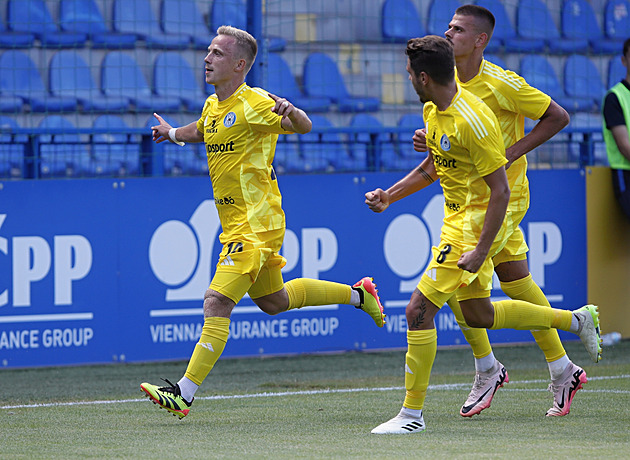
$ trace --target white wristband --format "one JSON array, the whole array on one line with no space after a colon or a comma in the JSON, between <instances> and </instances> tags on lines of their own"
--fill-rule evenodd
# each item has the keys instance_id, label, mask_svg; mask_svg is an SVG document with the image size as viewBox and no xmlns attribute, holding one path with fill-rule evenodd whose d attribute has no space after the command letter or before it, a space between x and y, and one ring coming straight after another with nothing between
<instances>
[{"instance_id":1,"label":"white wristband","mask_svg":"<svg viewBox=\"0 0 630 460\"><path fill-rule=\"evenodd\" d=\"M177 140L175 135L177 128L171 128L168 133L171 140L175 143L180 146L184 146L185 144L186 143Z\"/></svg>"}]
</instances>

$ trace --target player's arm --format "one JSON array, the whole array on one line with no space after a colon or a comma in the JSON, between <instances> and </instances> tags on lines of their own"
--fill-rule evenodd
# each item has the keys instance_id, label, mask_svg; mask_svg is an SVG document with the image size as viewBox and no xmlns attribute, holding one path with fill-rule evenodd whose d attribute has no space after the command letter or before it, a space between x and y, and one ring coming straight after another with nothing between
<instances>
[{"instance_id":1,"label":"player's arm","mask_svg":"<svg viewBox=\"0 0 630 460\"><path fill-rule=\"evenodd\" d=\"M620 152L624 157L630 161L630 138L627 126L625 125L616 125L618 126L611 127L610 130Z\"/></svg>"},{"instance_id":2,"label":"player's arm","mask_svg":"<svg viewBox=\"0 0 630 460\"><path fill-rule=\"evenodd\" d=\"M312 127L312 122L306 113L302 110L296 107L286 99L279 97L268 92L268 94L275 102L275 106L270 110L273 112L281 116L282 116L281 125L284 130L301 134L305 134L311 131Z\"/></svg>"},{"instance_id":3,"label":"player's arm","mask_svg":"<svg viewBox=\"0 0 630 460\"><path fill-rule=\"evenodd\" d=\"M510 196L510 191L504 166L489 174L482 177L490 189L490 196L480 237L478 242L474 250L463 254L458 261L458 267L462 269L473 273L477 272L487 257L493 242L504 220Z\"/></svg>"},{"instance_id":4,"label":"player's arm","mask_svg":"<svg viewBox=\"0 0 630 460\"><path fill-rule=\"evenodd\" d=\"M506 168L513 162L550 139L569 124L570 118L566 111L552 99L548 107L532 130L526 135L507 149L506 150L506 157L508 161Z\"/></svg>"},{"instance_id":5,"label":"player's arm","mask_svg":"<svg viewBox=\"0 0 630 460\"><path fill-rule=\"evenodd\" d=\"M154 115L160 124L151 127L154 142L159 143L166 141L175 142L189 142L194 143L203 142L204 138L203 133L199 132L197 128L197 122L193 122L186 126L177 128L171 133L172 126L156 113Z\"/></svg>"},{"instance_id":6,"label":"player's arm","mask_svg":"<svg viewBox=\"0 0 630 460\"><path fill-rule=\"evenodd\" d=\"M365 202L372 211L379 213L384 211L390 204L400 200L422 189L436 181L438 178L433 160L430 150L428 156L424 159L420 165L409 173L403 178L386 190L378 189L365 193Z\"/></svg>"}]
</instances>

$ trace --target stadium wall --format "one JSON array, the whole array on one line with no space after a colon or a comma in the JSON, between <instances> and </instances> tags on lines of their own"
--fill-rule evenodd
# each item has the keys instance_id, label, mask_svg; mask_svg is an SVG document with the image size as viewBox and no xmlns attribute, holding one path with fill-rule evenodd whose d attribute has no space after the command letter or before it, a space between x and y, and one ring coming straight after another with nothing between
<instances>
[{"instance_id":1,"label":"stadium wall","mask_svg":"<svg viewBox=\"0 0 630 460\"><path fill-rule=\"evenodd\" d=\"M202 298L212 276L219 251L219 224L208 178L152 178L31 181L8 181L0 183L0 363L3 368L99 363L187 359L200 334L202 322ZM404 348L406 335L405 306L430 256L430 247L438 240L443 212L443 198L437 186L395 204L383 214L373 214L364 204L364 192L389 185L401 177L400 173L280 176L288 229L283 250L288 262L284 270L285 279L308 277L351 283L367 275L375 277L388 317L386 327L378 330L368 316L350 306L337 305L309 308L272 317L262 314L248 297L233 311L230 341L223 356L229 357ZM530 248L530 266L533 276L555 307L574 309L584 304L587 298L585 177L582 170L531 171L532 205L522 226ZM440 346L462 344L464 339L451 312L445 307L437 319ZM494 344L532 341L528 331L489 331ZM498 299L503 296L495 279L493 294ZM572 334L560 333L564 339L576 339Z\"/></svg>"}]
</instances>

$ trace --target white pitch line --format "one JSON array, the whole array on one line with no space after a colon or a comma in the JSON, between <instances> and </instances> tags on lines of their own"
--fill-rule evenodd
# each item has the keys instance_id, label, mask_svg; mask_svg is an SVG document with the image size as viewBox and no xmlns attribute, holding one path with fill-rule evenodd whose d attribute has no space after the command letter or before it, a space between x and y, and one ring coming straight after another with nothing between
<instances>
[{"instance_id":1,"label":"white pitch line","mask_svg":"<svg viewBox=\"0 0 630 460\"><path fill-rule=\"evenodd\" d=\"M372 392L397 391L405 390L405 387L394 387L361 388L341 389L331 389L277 392L272 393L268 392L261 393L234 395L221 395L209 396L194 398L197 400L231 400L255 398L291 396L309 395ZM136 399L83 401L50 403L41 403L18 405L4 406L0 406L0 410L56 407L113 404L140 402L146 401L146 398L138 398ZM466 383L452 384L429 385L429 390L456 390L469 388L470 384ZM609 389L591 390L584 389L583 392L588 393L603 393L630 394L630 390L614 390ZM609 376L589 377L589 381L600 380L610 380L630 378L630 375L621 375L617 376ZM508 385L532 384L547 383L549 380L528 380L524 381L511 381ZM505 388L501 391L525 392L530 391L535 392L548 391L545 389L531 389L509 388Z\"/></svg>"}]
</instances>

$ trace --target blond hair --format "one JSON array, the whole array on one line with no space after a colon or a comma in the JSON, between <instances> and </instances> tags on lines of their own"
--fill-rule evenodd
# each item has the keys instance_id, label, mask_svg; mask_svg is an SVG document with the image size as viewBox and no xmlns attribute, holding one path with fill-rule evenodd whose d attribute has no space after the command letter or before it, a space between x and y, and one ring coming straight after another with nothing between
<instances>
[{"instance_id":1,"label":"blond hair","mask_svg":"<svg viewBox=\"0 0 630 460\"><path fill-rule=\"evenodd\" d=\"M217 35L227 35L235 38L238 47L242 54L240 57L246 61L246 74L251 68L257 55L258 48L256 39L252 35L245 31L229 25L222 25L217 30Z\"/></svg>"}]
</instances>

